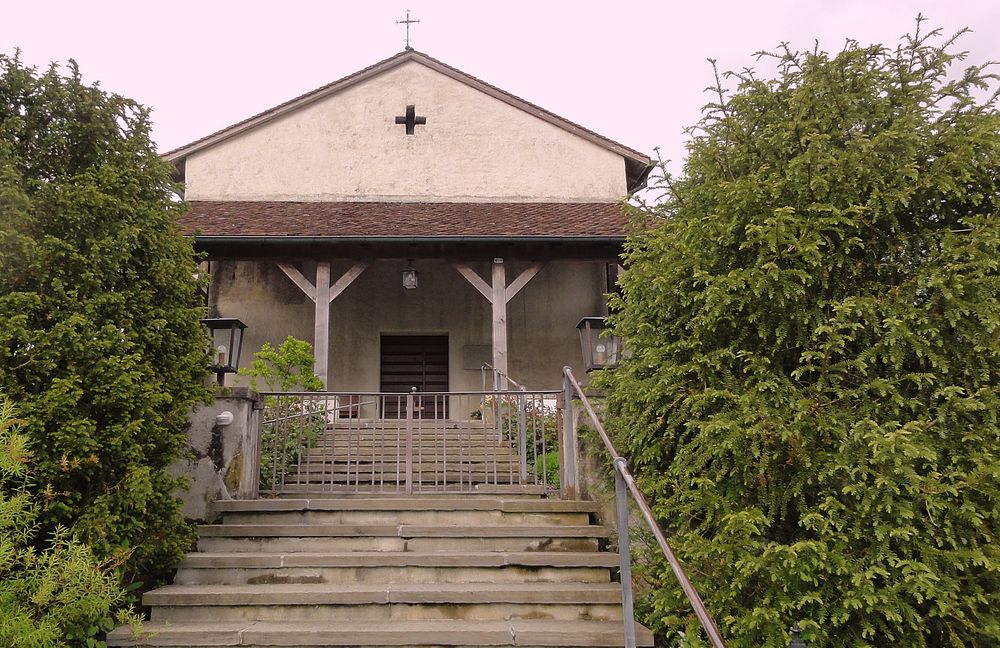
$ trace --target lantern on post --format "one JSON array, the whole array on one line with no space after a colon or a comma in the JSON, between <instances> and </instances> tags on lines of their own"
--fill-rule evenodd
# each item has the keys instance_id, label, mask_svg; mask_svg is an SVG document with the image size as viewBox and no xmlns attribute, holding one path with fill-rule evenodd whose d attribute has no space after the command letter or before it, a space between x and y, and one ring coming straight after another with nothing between
<instances>
[{"instance_id":1,"label":"lantern on post","mask_svg":"<svg viewBox=\"0 0 1000 648\"><path fill-rule=\"evenodd\" d=\"M200 320L208 330L212 341L209 368L217 374L218 384L223 386L225 373L236 373L238 370L244 330L248 327L238 318L208 318Z\"/></svg>"},{"instance_id":2,"label":"lantern on post","mask_svg":"<svg viewBox=\"0 0 1000 648\"><path fill-rule=\"evenodd\" d=\"M606 319L602 317L583 317L577 326L580 335L583 358L587 373L597 369L616 368L619 362L621 350L621 337L612 335L604 335L603 332L608 328Z\"/></svg>"}]
</instances>

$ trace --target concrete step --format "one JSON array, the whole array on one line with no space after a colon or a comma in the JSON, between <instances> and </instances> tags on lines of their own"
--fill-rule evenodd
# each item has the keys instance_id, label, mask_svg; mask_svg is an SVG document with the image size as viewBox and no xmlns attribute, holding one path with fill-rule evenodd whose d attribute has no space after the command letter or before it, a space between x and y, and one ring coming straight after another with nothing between
<instances>
[{"instance_id":1,"label":"concrete step","mask_svg":"<svg viewBox=\"0 0 1000 648\"><path fill-rule=\"evenodd\" d=\"M143 598L144 605L153 606L152 620L176 622L261 620L266 621L338 621L363 620L374 621L460 619L497 621L520 618L546 618L560 620L592 619L614 621L621 619L621 587L615 583L436 583L381 583L370 584L170 585L147 593Z\"/></svg>"},{"instance_id":2,"label":"concrete step","mask_svg":"<svg viewBox=\"0 0 1000 648\"><path fill-rule=\"evenodd\" d=\"M481 553L347 552L343 553L292 553L288 554L208 553L191 553L179 567L174 580L177 585L211 584L320 583L363 584L406 583L512 583L547 582L607 583L610 579L609 568L617 565L617 555L593 552L585 553L553 552L519 553L487 552Z\"/></svg>"},{"instance_id":3,"label":"concrete step","mask_svg":"<svg viewBox=\"0 0 1000 648\"><path fill-rule=\"evenodd\" d=\"M491 462L497 460L517 462L520 458L515 450L507 448L464 450L460 447L450 446L433 446L431 451L426 448L413 447L413 460L428 463L440 463L446 460L450 463L459 461L476 463ZM351 447L350 452L342 446L334 449L320 448L312 448L302 455L302 461L333 463L365 461L372 463L398 463L406 460L405 447L398 452L395 448L376 447L372 448Z\"/></svg>"},{"instance_id":4,"label":"concrete step","mask_svg":"<svg viewBox=\"0 0 1000 648\"><path fill-rule=\"evenodd\" d=\"M395 471L390 475L372 475L371 471L352 471L349 475L345 472L326 474L317 471L287 473L280 482L285 485L293 484L300 485L315 484L319 485L328 484L379 484L405 485L406 479L401 475L397 480ZM412 474L412 483L433 485L446 484L473 484L482 483L515 485L519 483L519 475L510 471L473 471L457 471L436 473L426 472Z\"/></svg>"},{"instance_id":5,"label":"concrete step","mask_svg":"<svg viewBox=\"0 0 1000 648\"><path fill-rule=\"evenodd\" d=\"M501 538L520 537L607 538L608 530L596 525L571 526L567 525L551 526L507 526L503 525L483 526L388 524L357 525L353 524L228 524L197 526L200 538L215 537L250 537L254 538L269 537L366 537L370 538L385 537L413 538L430 537L453 538L477 538L484 537Z\"/></svg>"},{"instance_id":6,"label":"concrete step","mask_svg":"<svg viewBox=\"0 0 1000 648\"><path fill-rule=\"evenodd\" d=\"M502 436L509 436L518 434L518 427L504 428L502 433L494 428L488 427L447 428L447 429L428 427L420 428L414 427L409 433L411 438L465 438L496 439ZM348 438L375 439L405 439L407 435L405 428L344 428L331 429L321 432L316 436L321 439L335 438L340 439ZM529 435L532 431L530 425L526 430ZM288 430L288 434L297 433L293 430ZM536 428L535 433L541 433Z\"/></svg>"},{"instance_id":7,"label":"concrete step","mask_svg":"<svg viewBox=\"0 0 1000 648\"><path fill-rule=\"evenodd\" d=\"M366 566L419 567L491 567L500 568L512 566L533 567L593 567L612 568L618 566L618 554L599 552L359 552L341 552L247 553L241 552L219 553L195 552L187 555L179 567L190 569L309 567L362 567Z\"/></svg>"},{"instance_id":8,"label":"concrete step","mask_svg":"<svg viewBox=\"0 0 1000 648\"><path fill-rule=\"evenodd\" d=\"M383 432L395 434L404 434L407 427L405 419L398 422L392 418L374 422L368 421L360 423L353 421L341 421L327 425L325 433L333 434L356 433L360 432L375 433ZM481 432L487 430L495 429L492 419L485 428L481 420L461 423L447 423L443 425L440 420L414 418L411 427L413 433L420 432L424 433L434 431L444 433L456 433L468 431Z\"/></svg>"},{"instance_id":9,"label":"concrete step","mask_svg":"<svg viewBox=\"0 0 1000 648\"><path fill-rule=\"evenodd\" d=\"M526 620L479 622L448 620L444 621L398 621L389 626L374 627L369 623L345 622L286 623L270 622L158 624L148 622L143 628L149 639L134 639L129 628L120 628L109 634L108 645L113 647L136 646L158 646L174 648L193 646L239 646L250 648L269 646L334 647L361 646L401 648L407 646L446 646L456 648L468 648L489 646L552 647L607 647L623 645L623 630L621 622ZM647 629L637 625L637 644L644 647L653 646L653 637Z\"/></svg>"},{"instance_id":10,"label":"concrete step","mask_svg":"<svg viewBox=\"0 0 1000 648\"><path fill-rule=\"evenodd\" d=\"M258 551L274 552L411 551L455 551L464 552L487 551L596 551L600 540L607 537L607 530L598 526L465 526L443 525L356 525L314 524L236 525L224 524L199 527L198 549L209 552L229 552Z\"/></svg>"},{"instance_id":11,"label":"concrete step","mask_svg":"<svg viewBox=\"0 0 1000 648\"><path fill-rule=\"evenodd\" d=\"M415 453L422 447L425 451L445 449L457 453L463 449L468 452L492 452L496 451L516 453L515 441L498 442L494 439L490 440L477 439L446 439L414 438L411 445ZM310 445L308 450L332 452L346 452L349 448L353 454L359 448L369 453L373 450L394 454L398 451L401 455L405 453L407 446L404 440L397 443L396 438L388 439L361 440L353 439L321 440ZM529 436L529 445L531 440Z\"/></svg>"},{"instance_id":12,"label":"concrete step","mask_svg":"<svg viewBox=\"0 0 1000 648\"><path fill-rule=\"evenodd\" d=\"M410 445L415 448L422 446L435 448L443 446L473 450L478 449L482 450L505 449L513 451L516 439L507 439L500 441L495 437L485 437L481 435L469 436L457 436L433 437L429 435L414 436ZM394 436L382 438L376 437L321 437L309 447L330 450L345 450L349 448L362 447L371 450L371 448L391 450L404 450L407 446L405 439L398 439ZM529 434L528 441L532 440Z\"/></svg>"},{"instance_id":13,"label":"concrete step","mask_svg":"<svg viewBox=\"0 0 1000 648\"><path fill-rule=\"evenodd\" d=\"M517 448L507 444L501 445L478 443L447 443L426 441L412 444L413 456L421 454L426 458L432 459L445 453L456 456L473 454L490 457L497 455L517 456ZM327 456L331 455L346 456L349 452L352 458L359 456L370 456L374 453L376 457L382 456L386 458L405 457L407 448L405 444L400 445L376 442L370 443L340 442L336 444L312 445L305 449L306 453L313 456Z\"/></svg>"},{"instance_id":14,"label":"concrete step","mask_svg":"<svg viewBox=\"0 0 1000 648\"><path fill-rule=\"evenodd\" d=\"M194 569L178 568L173 582L178 585L323 584L355 585L360 584L383 585L389 582L397 584L456 583L575 583L582 587L589 583L610 583L608 568L472 567L392 567L366 566L361 567L288 567L264 569Z\"/></svg>"},{"instance_id":15,"label":"concrete step","mask_svg":"<svg viewBox=\"0 0 1000 648\"><path fill-rule=\"evenodd\" d=\"M289 468L303 473L344 474L373 473L377 475L394 475L398 472L403 475L406 466L405 459L397 463L394 458L391 462L372 461L370 457L361 456L353 458L349 461L324 461L307 457ZM470 461L456 456L445 461L440 459L436 461L414 457L411 466L412 473L456 473L461 472L466 473L519 472L519 461L499 457L480 461Z\"/></svg>"},{"instance_id":16,"label":"concrete step","mask_svg":"<svg viewBox=\"0 0 1000 648\"><path fill-rule=\"evenodd\" d=\"M463 497L522 496L530 498L553 495L557 489L550 485L533 485L478 483L461 485L452 485L447 488L436 488L432 485L425 484L416 491L422 496L453 496L460 493ZM329 484L320 487L308 484L289 484L280 487L279 491L271 496L298 498L340 497L353 495L366 498L379 495L380 490L377 485L362 490L353 486L341 486ZM380 493L387 497L398 497L402 494L401 489L389 488ZM263 484L260 491L267 497L269 492L268 485Z\"/></svg>"},{"instance_id":17,"label":"concrete step","mask_svg":"<svg viewBox=\"0 0 1000 648\"><path fill-rule=\"evenodd\" d=\"M355 525L443 525L448 524L501 526L518 525L538 526L559 525L582 526L590 524L590 514L585 512L576 513L508 512L485 510L445 511L436 510L396 511L388 510L356 511L288 510L284 511L257 511L225 513L223 519L226 524L332 524Z\"/></svg>"},{"instance_id":18,"label":"concrete step","mask_svg":"<svg viewBox=\"0 0 1000 648\"><path fill-rule=\"evenodd\" d=\"M369 497L361 496L352 498L323 496L314 498L287 498L243 500L219 500L213 503L214 510L221 513L234 512L292 511L462 511L491 511L511 513L529 513L596 512L598 508L595 502L580 500L544 499L536 497L498 497L486 495L476 498L443 495L439 496L383 497Z\"/></svg>"},{"instance_id":19,"label":"concrete step","mask_svg":"<svg viewBox=\"0 0 1000 648\"><path fill-rule=\"evenodd\" d=\"M328 458L332 456L347 457L349 453L352 460L358 456L363 456L388 459L405 458L406 445L398 446L391 444L373 444L339 443L335 445L313 445L306 449L306 455L311 457ZM490 458L498 456L518 457L517 449L506 445L428 443L412 444L414 456L423 455L425 459L439 457L447 453L448 456L474 456Z\"/></svg>"},{"instance_id":20,"label":"concrete step","mask_svg":"<svg viewBox=\"0 0 1000 648\"><path fill-rule=\"evenodd\" d=\"M599 539L592 537L561 537L552 533L541 532L535 536L494 537L489 535L481 535L473 537L419 537L411 538L388 536L315 536L293 537L271 536L215 536L201 537L198 542L198 549L203 552L222 553L357 552L375 551L380 552L535 552L545 551L590 552L599 550Z\"/></svg>"},{"instance_id":21,"label":"concrete step","mask_svg":"<svg viewBox=\"0 0 1000 648\"><path fill-rule=\"evenodd\" d=\"M447 437L476 437L497 438L519 433L519 429L516 424L510 427L506 426L500 431L493 427L481 427L441 428L429 426L418 427L415 425L409 433L412 438L420 436L428 437L432 436ZM334 429L328 428L324 431L320 431L317 436L329 438L363 437L372 438L405 438L407 434L405 427L398 428L384 428L380 427L364 428L353 428L345 426ZM526 427L526 432L540 434L541 430L538 426L532 427L529 420ZM289 429L288 434L297 432Z\"/></svg>"}]
</instances>

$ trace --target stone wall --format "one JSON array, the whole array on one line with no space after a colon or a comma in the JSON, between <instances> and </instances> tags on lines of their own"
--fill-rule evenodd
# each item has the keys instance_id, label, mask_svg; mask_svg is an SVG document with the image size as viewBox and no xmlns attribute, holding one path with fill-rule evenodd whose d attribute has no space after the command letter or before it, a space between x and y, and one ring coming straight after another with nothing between
<instances>
[{"instance_id":1,"label":"stone wall","mask_svg":"<svg viewBox=\"0 0 1000 648\"><path fill-rule=\"evenodd\" d=\"M188 443L186 457L172 464L171 473L188 477L191 487L177 494L183 501L183 514L187 519L208 522L215 521L211 503L221 499L247 499L256 497L258 475L254 468L259 451L257 440L257 429L262 403L257 393L243 387L221 389L213 404L197 407L189 417Z\"/></svg>"}]
</instances>

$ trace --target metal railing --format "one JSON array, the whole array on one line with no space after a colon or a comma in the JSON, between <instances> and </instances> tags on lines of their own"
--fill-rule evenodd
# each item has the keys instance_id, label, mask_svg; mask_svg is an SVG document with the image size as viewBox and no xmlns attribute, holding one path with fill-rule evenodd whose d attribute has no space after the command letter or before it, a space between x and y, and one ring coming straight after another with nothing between
<instances>
[{"instance_id":1,"label":"metal railing","mask_svg":"<svg viewBox=\"0 0 1000 648\"><path fill-rule=\"evenodd\" d=\"M636 643L631 565L628 500L630 494L654 536L712 645L716 648L725 648L725 644L714 621L709 614L701 599L672 550L628 468L627 461L617 452L571 368L567 366L563 368L564 407L563 446L567 451L563 453L568 463L566 479L571 482L574 496L576 492L576 434L573 407L574 398L579 400L597 432L605 448L611 456L615 477L616 522L618 537L625 643L626 648L635 648Z\"/></svg>"},{"instance_id":2,"label":"metal railing","mask_svg":"<svg viewBox=\"0 0 1000 648\"><path fill-rule=\"evenodd\" d=\"M312 492L385 492L409 494L427 492L469 492L529 486L537 487L542 493L559 487L554 471L559 452L558 391L486 390L461 392L305 392L263 393L264 411L257 433L258 493L277 494Z\"/></svg>"}]
</instances>

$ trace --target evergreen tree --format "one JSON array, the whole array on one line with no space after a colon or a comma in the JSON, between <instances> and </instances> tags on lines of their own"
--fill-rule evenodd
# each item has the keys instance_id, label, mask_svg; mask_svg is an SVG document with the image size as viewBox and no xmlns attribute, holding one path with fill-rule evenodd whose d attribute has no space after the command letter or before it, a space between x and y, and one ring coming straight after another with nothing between
<instances>
[{"instance_id":1,"label":"evergreen tree","mask_svg":"<svg viewBox=\"0 0 1000 648\"><path fill-rule=\"evenodd\" d=\"M102 559L128 550L127 578L155 573L172 565L190 545L191 531L180 516L180 503L171 495L180 483L165 471L184 446L187 415L193 403L205 397L206 337L200 326L194 251L174 222L183 207L174 197L170 166L159 158L151 141L148 110L128 99L84 83L74 62L65 74L55 65L43 72L22 65L17 58L0 56L0 388L19 403L34 459L36 489L44 499L41 520L50 527L65 524Z\"/></svg>"},{"instance_id":2,"label":"evergreen tree","mask_svg":"<svg viewBox=\"0 0 1000 648\"><path fill-rule=\"evenodd\" d=\"M810 646L995 646L1000 644L1000 397L1000 118L988 89L995 79L984 66L958 71L955 39L920 33L919 29L894 49L850 42L833 57L822 51L764 54L778 69L770 80L748 72L725 75L737 88L719 92L692 136L682 176L665 178L666 200L637 212L613 322L632 353L616 374L604 376L617 435L683 561L731 646L787 647L787 628L797 622ZM678 643L697 634L697 622L665 567L647 620Z\"/></svg>"}]
</instances>

